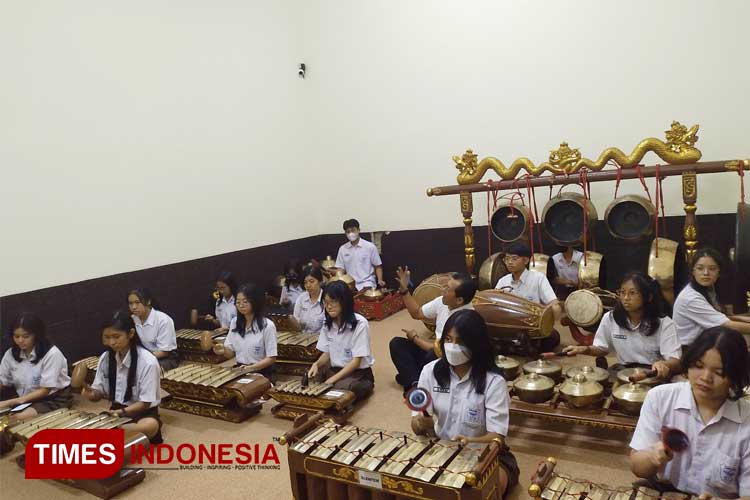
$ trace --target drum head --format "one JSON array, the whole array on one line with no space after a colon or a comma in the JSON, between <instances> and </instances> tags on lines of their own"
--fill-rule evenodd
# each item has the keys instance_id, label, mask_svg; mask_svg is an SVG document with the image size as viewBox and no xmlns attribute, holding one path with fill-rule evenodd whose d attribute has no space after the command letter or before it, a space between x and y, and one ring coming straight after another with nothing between
<instances>
[{"instance_id":1,"label":"drum head","mask_svg":"<svg viewBox=\"0 0 750 500\"><path fill-rule=\"evenodd\" d=\"M598 295L588 290L578 290L571 293L567 298L565 302L565 310L570 321L576 325L585 328L590 327L599 321L603 314L603 305Z\"/></svg>"},{"instance_id":2,"label":"drum head","mask_svg":"<svg viewBox=\"0 0 750 500\"><path fill-rule=\"evenodd\" d=\"M490 224L493 235L501 241L508 243L513 242L526 237L528 226L528 208L521 206L501 206L495 210L491 218Z\"/></svg>"},{"instance_id":3,"label":"drum head","mask_svg":"<svg viewBox=\"0 0 750 500\"><path fill-rule=\"evenodd\" d=\"M617 199L608 208L605 220L610 233L616 238L632 241L636 241L650 235L653 229L653 219L654 211L653 206L647 199Z\"/></svg>"}]
</instances>

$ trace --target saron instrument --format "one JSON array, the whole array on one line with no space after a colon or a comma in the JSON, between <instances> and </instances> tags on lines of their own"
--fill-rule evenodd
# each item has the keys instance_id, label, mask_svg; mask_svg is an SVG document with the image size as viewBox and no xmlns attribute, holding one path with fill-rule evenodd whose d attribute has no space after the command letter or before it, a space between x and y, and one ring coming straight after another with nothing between
<instances>
[{"instance_id":1,"label":"saron instrument","mask_svg":"<svg viewBox=\"0 0 750 500\"><path fill-rule=\"evenodd\" d=\"M211 351L215 344L222 343L227 335L210 330L186 329L176 330L177 350L181 359L188 361L217 364L225 361L225 358Z\"/></svg>"},{"instance_id":2,"label":"saron instrument","mask_svg":"<svg viewBox=\"0 0 750 500\"><path fill-rule=\"evenodd\" d=\"M277 357L275 365L278 374L303 375L308 371L312 363L316 361L322 353L315 348L319 338L319 334L306 334L298 332L284 331L277 332Z\"/></svg>"},{"instance_id":3,"label":"saron instrument","mask_svg":"<svg viewBox=\"0 0 750 500\"><path fill-rule=\"evenodd\" d=\"M302 380L290 380L278 384L268 391L268 395L279 403L271 409L272 413L276 417L294 420L302 415L313 414L321 411L340 422L344 422L353 411L353 404L356 398L352 391L336 389L331 384L319 383L310 383L305 385Z\"/></svg>"}]
</instances>

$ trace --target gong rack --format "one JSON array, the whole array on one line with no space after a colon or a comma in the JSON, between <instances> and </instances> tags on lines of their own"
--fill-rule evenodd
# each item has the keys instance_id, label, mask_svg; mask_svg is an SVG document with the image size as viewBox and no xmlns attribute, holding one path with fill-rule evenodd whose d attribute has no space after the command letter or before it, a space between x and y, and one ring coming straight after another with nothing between
<instances>
[{"instance_id":1,"label":"gong rack","mask_svg":"<svg viewBox=\"0 0 750 500\"><path fill-rule=\"evenodd\" d=\"M460 195L460 208L464 225L464 250L466 271L472 275L476 275L474 236L472 225L473 207L472 193L562 185L579 184L579 173L586 172L587 183L644 178L682 176L683 208L686 214L683 232L686 258L689 262L698 247L698 229L696 224L697 196L697 174L734 172L742 176L750 167L750 159L700 162L701 152L696 148L698 125L688 128L675 121L666 133L666 141L654 138L641 140L629 156L616 148L608 148L594 161L582 157L578 149L571 148L564 142L550 154L549 161L536 165L526 158L519 158L507 167L498 159L489 156L477 162L477 156L470 148L460 157L454 155L453 159L459 172L456 185L427 188L427 197L453 195ZM648 152L654 153L667 164L642 167L639 163ZM483 175L489 170L495 171L503 180L482 182ZM602 170L614 162L620 169ZM523 169L527 173L519 175Z\"/></svg>"}]
</instances>

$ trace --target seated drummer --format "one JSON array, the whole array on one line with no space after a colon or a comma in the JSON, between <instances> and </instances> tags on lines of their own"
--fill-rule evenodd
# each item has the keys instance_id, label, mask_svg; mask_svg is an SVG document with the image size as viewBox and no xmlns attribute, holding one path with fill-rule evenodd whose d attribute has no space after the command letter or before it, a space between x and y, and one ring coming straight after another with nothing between
<instances>
[{"instance_id":1,"label":"seated drummer","mask_svg":"<svg viewBox=\"0 0 750 500\"><path fill-rule=\"evenodd\" d=\"M536 271L527 269L531 255L531 251L527 244L520 242L512 244L504 258L504 263L509 273L499 279L495 288L505 292L513 294L542 305L552 305L556 320L562 316L562 309L553 289L545 275ZM549 336L541 341L541 347L542 352L551 352L560 344L560 334L554 329Z\"/></svg>"},{"instance_id":2,"label":"seated drummer","mask_svg":"<svg viewBox=\"0 0 750 500\"><path fill-rule=\"evenodd\" d=\"M284 265L284 274L285 282L282 287L279 304L287 308L293 308L296 303L298 297L304 293L301 264L296 259L292 259Z\"/></svg>"},{"instance_id":3,"label":"seated drummer","mask_svg":"<svg viewBox=\"0 0 750 500\"><path fill-rule=\"evenodd\" d=\"M551 260L550 273L556 294L563 301L567 296L578 288L579 284L579 279L578 275L580 262L583 258L583 253L569 246L562 251L553 255Z\"/></svg>"},{"instance_id":4,"label":"seated drummer","mask_svg":"<svg viewBox=\"0 0 750 500\"><path fill-rule=\"evenodd\" d=\"M304 334L315 334L319 333L323 326L325 321L325 309L323 303L322 291L323 277L321 267L309 265L302 270L302 279L305 290L297 299L294 305L293 314L289 317L289 321L294 329L300 330Z\"/></svg>"},{"instance_id":5,"label":"seated drummer","mask_svg":"<svg viewBox=\"0 0 750 500\"><path fill-rule=\"evenodd\" d=\"M336 268L342 269L354 279L357 291L367 288L385 287L386 284L383 279L382 261L375 245L368 241L361 239L360 234L360 223L355 219L348 219L342 225L349 242L339 248L336 260Z\"/></svg>"},{"instance_id":6,"label":"seated drummer","mask_svg":"<svg viewBox=\"0 0 750 500\"><path fill-rule=\"evenodd\" d=\"M227 360L236 357L237 365L243 365L261 374L273 382L275 381L275 363L277 355L277 332L275 324L264 315L265 296L263 290L254 284L244 284L238 289L235 304L237 308L238 314L230 323L229 332L223 344L216 344L213 349L216 354L223 355Z\"/></svg>"},{"instance_id":7,"label":"seated drummer","mask_svg":"<svg viewBox=\"0 0 750 500\"><path fill-rule=\"evenodd\" d=\"M11 408L24 404L31 403L26 408L13 414L16 420L22 421L30 419L38 415L62 408L68 408L72 405L73 399L68 372L67 360L60 350L48 340L44 322L34 313L22 313L14 319L10 327L11 346L5 353L0 362L0 388L7 389L9 393L15 392L16 397L0 400L0 409Z\"/></svg>"},{"instance_id":8,"label":"seated drummer","mask_svg":"<svg viewBox=\"0 0 750 500\"><path fill-rule=\"evenodd\" d=\"M117 311L105 324L102 329L102 341L107 349L100 357L93 384L84 384L80 395L95 403L105 397L112 403L108 413L120 417L132 418L132 422L121 426L126 430L138 431L146 435L152 443L159 444L163 442L161 431L162 424L158 410L160 399L160 365L155 356L142 346L140 338L137 334L133 319L126 313Z\"/></svg>"},{"instance_id":9,"label":"seated drummer","mask_svg":"<svg viewBox=\"0 0 750 500\"><path fill-rule=\"evenodd\" d=\"M732 329L744 334L750 334L750 316L726 316L718 300L715 287L720 275L722 262L721 253L711 248L704 248L696 251L693 261L690 282L684 287L675 300L673 311L673 317L683 349L692 343L699 333L705 329L720 326Z\"/></svg>"},{"instance_id":10,"label":"seated drummer","mask_svg":"<svg viewBox=\"0 0 750 500\"><path fill-rule=\"evenodd\" d=\"M177 346L174 322L171 317L161 311L156 309L157 305L150 291L145 288L137 288L128 292L128 304L141 344L157 358L163 371L168 371L177 367L179 363L179 358L176 350Z\"/></svg>"},{"instance_id":11,"label":"seated drummer","mask_svg":"<svg viewBox=\"0 0 750 500\"><path fill-rule=\"evenodd\" d=\"M435 436L441 439L458 441L464 444L472 442L487 443L498 440L502 443L500 455L501 497L518 483L519 469L515 458L505 443L509 424L509 395L505 380L494 363L494 354L483 318L474 310L462 310L453 314L447 319L440 342L442 357L426 365L421 372L418 387L425 389L431 396L431 405L425 411L431 416L426 416L421 412L412 412L412 429L416 434Z\"/></svg>"},{"instance_id":12,"label":"seated drummer","mask_svg":"<svg viewBox=\"0 0 750 500\"><path fill-rule=\"evenodd\" d=\"M225 271L220 274L216 281L215 288L219 295L216 301L215 308L215 315L206 315L204 319L213 324L216 328L215 332L220 333L227 333L232 319L237 316L237 311L235 305L235 297L237 286L236 281L232 273Z\"/></svg>"},{"instance_id":13,"label":"seated drummer","mask_svg":"<svg viewBox=\"0 0 750 500\"><path fill-rule=\"evenodd\" d=\"M414 298L409 292L410 274L408 267L403 268L399 267L397 271L397 275L400 286L400 292L404 297L404 303L412 318L418 320L435 320L436 324L435 333L437 340L441 338L445 324L450 315L460 310L473 308L471 302L477 290L476 281L467 274L454 273L443 291L442 296L436 298L420 307ZM406 338L396 337L391 340L389 346L391 358L397 370L396 380L406 391L416 384L423 367L428 363L436 359L434 351L434 341L420 338L415 330L406 330Z\"/></svg>"},{"instance_id":14,"label":"seated drummer","mask_svg":"<svg viewBox=\"0 0 750 500\"><path fill-rule=\"evenodd\" d=\"M689 381L655 387L647 393L631 443L630 463L633 473L638 477L670 483L669 486L655 484L662 491L674 489L694 495L700 495L702 499L714 497L730 499L739 498L750 499L750 402L741 398L744 390L750 383L750 357L747 344L741 334L724 327L713 327L701 333L686 350L683 359ZM678 429L686 435L689 441L687 449L680 452L668 447L662 442L661 433L664 427Z\"/></svg>"},{"instance_id":15,"label":"seated drummer","mask_svg":"<svg viewBox=\"0 0 750 500\"><path fill-rule=\"evenodd\" d=\"M325 320L316 348L323 353L317 361L313 363L308 373L309 379L321 378L338 389L351 390L358 401L370 396L374 388L374 375L371 367L374 362L372 354L368 321L362 316L354 312L353 296L348 286L343 281L335 281L326 285L323 294L325 310Z\"/></svg>"},{"instance_id":16,"label":"seated drummer","mask_svg":"<svg viewBox=\"0 0 750 500\"><path fill-rule=\"evenodd\" d=\"M614 309L603 316L594 338L592 346L568 346L563 349L570 357L580 353L604 358L612 349L616 352L619 364L626 366L641 366L656 370L658 379L666 380L681 371L681 350L674 322L664 313L663 296L658 282L641 272L631 272L623 278L618 294L618 299Z\"/></svg>"}]
</instances>

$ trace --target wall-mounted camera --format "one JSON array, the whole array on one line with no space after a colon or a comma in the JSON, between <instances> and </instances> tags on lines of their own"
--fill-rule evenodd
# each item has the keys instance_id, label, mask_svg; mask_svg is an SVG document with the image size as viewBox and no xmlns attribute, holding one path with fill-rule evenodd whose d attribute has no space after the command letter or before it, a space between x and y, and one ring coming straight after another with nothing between
<instances>
[{"instance_id":1,"label":"wall-mounted camera","mask_svg":"<svg viewBox=\"0 0 750 500\"><path fill-rule=\"evenodd\" d=\"M306 67L304 63L300 63L298 67L298 76L303 79L305 78L306 68Z\"/></svg>"}]
</instances>

